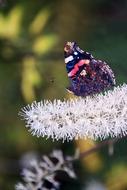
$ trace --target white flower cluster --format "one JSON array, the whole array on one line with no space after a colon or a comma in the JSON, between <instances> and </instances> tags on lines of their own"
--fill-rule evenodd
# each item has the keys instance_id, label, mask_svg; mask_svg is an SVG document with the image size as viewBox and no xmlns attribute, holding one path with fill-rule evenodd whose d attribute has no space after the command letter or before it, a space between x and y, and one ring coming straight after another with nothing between
<instances>
[{"instance_id":1,"label":"white flower cluster","mask_svg":"<svg viewBox=\"0 0 127 190\"><path fill-rule=\"evenodd\" d=\"M53 102L44 100L40 102L35 102L22 109L20 114L26 122L26 127L28 127L30 131L33 135L37 135L38 137L42 136L42 137L46 136L47 138L52 137L50 138L58 140L60 139L65 140L69 140L81 138L90 138L95 140L99 138L104 139L108 137L118 137L123 136L127 134L127 84L122 84L124 85L116 87L112 90L108 91L103 94L99 94L92 97L88 96L85 98L79 98L62 101L58 100L54 100Z\"/></svg>"},{"instance_id":2,"label":"white flower cluster","mask_svg":"<svg viewBox=\"0 0 127 190\"><path fill-rule=\"evenodd\" d=\"M73 156L65 156L64 158L62 151L60 150L55 150L49 155L51 156L43 156L41 161L33 160L29 161L29 165L30 164L28 168L24 168L22 173L23 179L25 183L18 183L15 188L17 190L55 190L60 188L60 181L56 179L59 171L64 172L71 178L76 178L76 176L73 169L72 161L74 161L77 157L77 155Z\"/></svg>"}]
</instances>

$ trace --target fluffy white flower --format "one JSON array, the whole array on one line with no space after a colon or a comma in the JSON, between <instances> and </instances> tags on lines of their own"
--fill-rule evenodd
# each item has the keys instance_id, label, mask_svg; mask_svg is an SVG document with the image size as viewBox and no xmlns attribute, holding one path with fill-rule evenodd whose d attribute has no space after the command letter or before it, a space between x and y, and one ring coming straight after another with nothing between
<instances>
[{"instance_id":1,"label":"fluffy white flower","mask_svg":"<svg viewBox=\"0 0 127 190\"><path fill-rule=\"evenodd\" d=\"M15 189L18 190L28 190L22 183L18 183L17 185L16 183Z\"/></svg>"},{"instance_id":2,"label":"fluffy white flower","mask_svg":"<svg viewBox=\"0 0 127 190\"><path fill-rule=\"evenodd\" d=\"M79 138L104 139L108 137L117 137L123 136L127 134L127 84L122 84L124 85L116 87L112 90L108 91L103 94L99 94L92 97L88 96L85 98L79 98L62 101L58 100L54 100L53 102L46 100L39 102L34 102L26 107L25 106L19 114L25 119L26 123L26 127L28 127L30 131L33 135L37 135L38 137L42 136L42 137L46 136L47 138L51 137L53 139L60 140L58 139L67 140L77 139Z\"/></svg>"},{"instance_id":3,"label":"fluffy white flower","mask_svg":"<svg viewBox=\"0 0 127 190\"><path fill-rule=\"evenodd\" d=\"M15 187L16 190L55 190L60 189L60 186L63 181L62 182L63 176L61 175L67 173L66 174L71 180L71 178L75 179L76 177L76 175L73 169L73 165L72 163L76 158L76 154L73 156L65 156L61 150L55 150L48 156L44 155L40 161L38 160L33 160L33 158L29 160L29 165L28 167L23 169L22 174L23 183L18 183ZM62 178L60 180L60 175L61 177Z\"/></svg>"}]
</instances>

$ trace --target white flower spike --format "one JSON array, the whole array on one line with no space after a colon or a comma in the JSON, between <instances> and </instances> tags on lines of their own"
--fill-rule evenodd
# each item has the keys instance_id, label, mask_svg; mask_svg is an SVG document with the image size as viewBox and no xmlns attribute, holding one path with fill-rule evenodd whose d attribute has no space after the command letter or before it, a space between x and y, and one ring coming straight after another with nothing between
<instances>
[{"instance_id":1,"label":"white flower spike","mask_svg":"<svg viewBox=\"0 0 127 190\"><path fill-rule=\"evenodd\" d=\"M98 139L104 139L110 137L116 137L125 136L127 133L127 85L123 84L122 86L115 87L114 90L107 91L103 94L99 94L92 97L88 96L85 98L79 98L62 101L58 100L54 100L53 102L46 100L39 102L34 102L30 105L23 108L19 114L21 115L26 122L26 127L28 127L30 132L34 135L50 138L57 140L62 139L63 141L67 140L67 141L80 138L90 138L95 140Z\"/></svg>"}]
</instances>

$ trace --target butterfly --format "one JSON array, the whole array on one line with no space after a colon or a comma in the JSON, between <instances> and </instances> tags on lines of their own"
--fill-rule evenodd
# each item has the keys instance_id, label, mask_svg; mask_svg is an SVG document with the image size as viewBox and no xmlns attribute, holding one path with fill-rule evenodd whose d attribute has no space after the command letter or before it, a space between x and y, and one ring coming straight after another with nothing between
<instances>
[{"instance_id":1,"label":"butterfly","mask_svg":"<svg viewBox=\"0 0 127 190\"><path fill-rule=\"evenodd\" d=\"M113 72L106 62L99 60L96 59L88 52L83 51L77 44L76 42L67 42L64 47L64 54L66 67L69 79L70 79L70 87L67 88L67 90L75 95L84 97L90 95L91 95L102 92L115 86L115 77Z\"/></svg>"}]
</instances>

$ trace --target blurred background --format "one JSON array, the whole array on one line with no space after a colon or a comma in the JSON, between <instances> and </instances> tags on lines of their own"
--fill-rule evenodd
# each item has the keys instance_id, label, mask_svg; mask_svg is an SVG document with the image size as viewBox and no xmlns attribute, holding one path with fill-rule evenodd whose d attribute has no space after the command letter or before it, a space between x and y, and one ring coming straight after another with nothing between
<instances>
[{"instance_id":1,"label":"blurred background","mask_svg":"<svg viewBox=\"0 0 127 190\"><path fill-rule=\"evenodd\" d=\"M25 123L19 119L18 113L22 107L30 103L35 100L38 101L46 99L62 99L70 97L65 89L68 84L68 80L65 67L63 53L63 47L66 41L76 41L81 48L92 53L97 58L107 61L115 73L117 84L121 84L127 81L127 0L53 0L30 0L32 1L20 0L16 1L12 0L0 0L0 190L9 190L14 189L14 185L20 180L20 161L23 156L27 154L48 154L54 149L62 149L65 153L72 154L77 146L81 151L85 151L95 145L96 142L83 140L63 144L61 141L55 142L41 138L33 137L25 127ZM90 155L76 164L76 172L78 176L78 180L71 182L65 182L61 189L94 190L127 190L127 143L125 138L114 145L114 155L109 156L107 147L102 149L98 152Z\"/></svg>"}]
</instances>

